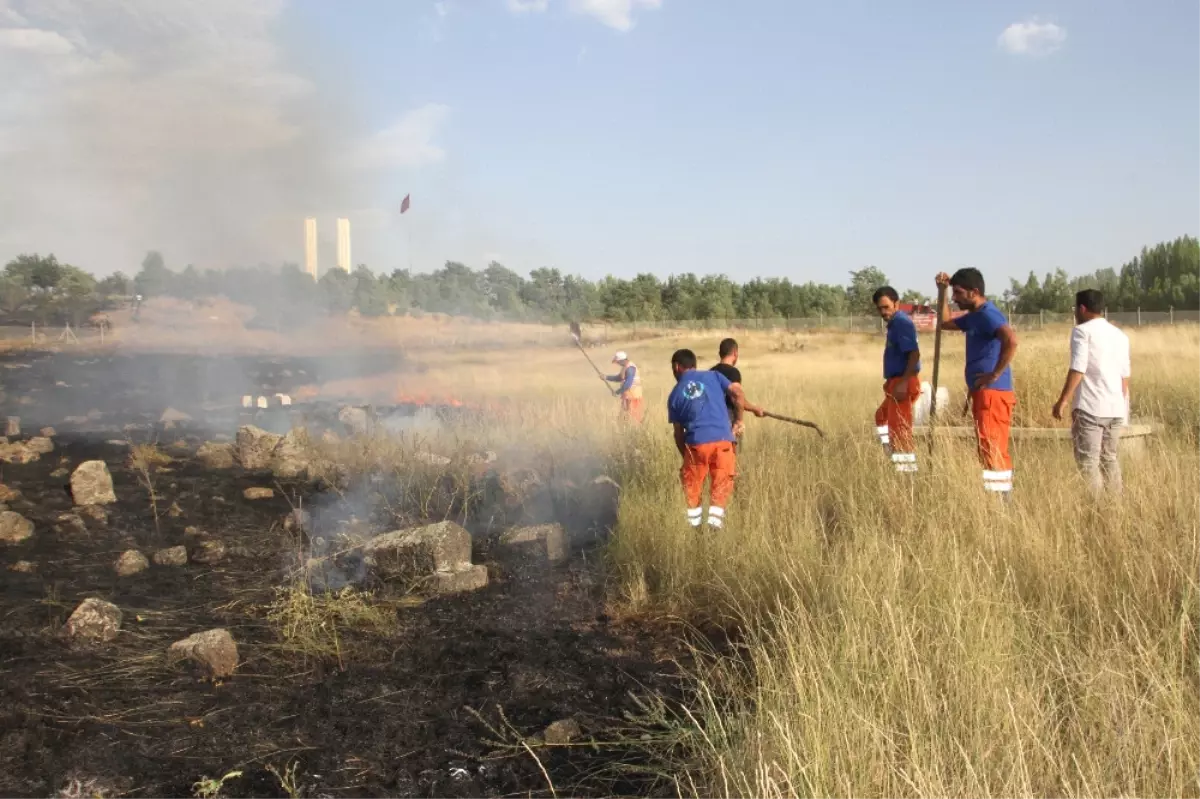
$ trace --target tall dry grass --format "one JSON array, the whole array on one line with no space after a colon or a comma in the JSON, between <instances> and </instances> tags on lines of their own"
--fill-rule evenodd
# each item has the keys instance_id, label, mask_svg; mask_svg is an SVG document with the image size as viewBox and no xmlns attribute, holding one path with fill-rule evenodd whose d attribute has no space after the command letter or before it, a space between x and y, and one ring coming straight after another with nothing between
<instances>
[{"instance_id":1,"label":"tall dry grass","mask_svg":"<svg viewBox=\"0 0 1200 799\"><path fill-rule=\"evenodd\" d=\"M1087 495L1064 441L1014 444L1016 494L1007 509L985 497L970 441L947 442L935 453L920 452L922 472L914 482L894 474L872 436L871 414L880 394L878 341L815 338L793 354L767 355L769 340L743 342L743 371L752 400L819 421L829 438L766 420L752 420L728 524L724 531L696 533L685 525L677 476L678 460L664 423L650 426L644 464L627 475L611 558L629 607L661 610L738 629L742 637L736 657L705 655L695 676L696 700L676 739L681 791L740 796L855 795L1196 795L1200 758L1200 696L1197 633L1200 624L1197 421L1200 417L1200 336L1195 328L1134 332L1133 416L1167 423L1142 458L1125 457L1126 492L1122 500L1096 501ZM1067 330L1025 336L1016 366L1019 424L1047 424L1064 375ZM961 403L961 339L948 337L942 375ZM670 381L651 381L651 420L658 414Z\"/></svg>"}]
</instances>

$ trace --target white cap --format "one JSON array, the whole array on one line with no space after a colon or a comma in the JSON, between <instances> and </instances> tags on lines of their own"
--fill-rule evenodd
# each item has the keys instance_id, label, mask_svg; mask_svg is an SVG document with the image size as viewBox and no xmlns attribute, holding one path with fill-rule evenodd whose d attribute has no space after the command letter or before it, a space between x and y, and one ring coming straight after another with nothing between
<instances>
[{"instance_id":1,"label":"white cap","mask_svg":"<svg viewBox=\"0 0 1200 799\"><path fill-rule=\"evenodd\" d=\"M613 358L613 363L623 361L628 359L627 353L624 351L618 351Z\"/></svg>"}]
</instances>

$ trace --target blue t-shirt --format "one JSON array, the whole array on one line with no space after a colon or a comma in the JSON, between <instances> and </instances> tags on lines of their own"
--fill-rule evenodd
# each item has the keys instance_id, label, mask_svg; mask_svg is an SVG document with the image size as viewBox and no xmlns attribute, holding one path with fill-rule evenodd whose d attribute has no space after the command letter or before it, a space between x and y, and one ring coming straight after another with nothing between
<instances>
[{"instance_id":1,"label":"blue t-shirt","mask_svg":"<svg viewBox=\"0 0 1200 799\"><path fill-rule=\"evenodd\" d=\"M734 441L731 424L725 401L725 392L732 383L718 372L692 369L684 373L668 397L668 422L681 424L686 432L685 442L690 445L696 445L720 441Z\"/></svg>"},{"instance_id":2,"label":"blue t-shirt","mask_svg":"<svg viewBox=\"0 0 1200 799\"><path fill-rule=\"evenodd\" d=\"M919 349L917 333L914 322L908 315L901 311L897 311L888 324L883 360L884 375L885 379L901 376L906 371L909 354ZM920 365L918 360L917 370L919 373Z\"/></svg>"},{"instance_id":3,"label":"blue t-shirt","mask_svg":"<svg viewBox=\"0 0 1200 799\"><path fill-rule=\"evenodd\" d=\"M992 372L997 366L1001 350L1001 342L996 332L1007 323L1006 317L992 302L987 301L978 310L962 315L954 320L956 325L966 336L966 358L965 377L969 390L974 390L974 382L979 375ZM1009 391L1013 390L1011 367L1007 367L1004 371L990 387L991 389Z\"/></svg>"}]
</instances>

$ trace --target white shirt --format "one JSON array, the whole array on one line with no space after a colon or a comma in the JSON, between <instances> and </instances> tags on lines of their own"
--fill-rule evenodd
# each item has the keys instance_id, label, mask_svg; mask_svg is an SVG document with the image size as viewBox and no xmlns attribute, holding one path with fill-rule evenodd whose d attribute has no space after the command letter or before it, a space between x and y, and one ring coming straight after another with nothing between
<instances>
[{"instance_id":1,"label":"white shirt","mask_svg":"<svg viewBox=\"0 0 1200 799\"><path fill-rule=\"evenodd\" d=\"M1122 380L1131 376L1129 339L1125 333L1101 316L1076 326L1072 333L1070 348L1070 370L1082 372L1083 378L1075 394L1072 407L1099 418L1120 418L1128 420L1128 407L1122 388Z\"/></svg>"}]
</instances>

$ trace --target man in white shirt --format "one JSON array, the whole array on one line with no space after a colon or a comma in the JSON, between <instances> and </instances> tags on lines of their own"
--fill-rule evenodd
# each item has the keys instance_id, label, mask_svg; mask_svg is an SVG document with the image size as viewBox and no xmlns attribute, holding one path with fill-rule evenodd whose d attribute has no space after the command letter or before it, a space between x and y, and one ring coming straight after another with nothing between
<instances>
[{"instance_id":1,"label":"man in white shirt","mask_svg":"<svg viewBox=\"0 0 1200 799\"><path fill-rule=\"evenodd\" d=\"M1130 346L1128 337L1104 318L1104 299L1101 291L1089 289L1076 293L1075 312L1076 324L1071 337L1069 370L1060 396L1053 409L1053 417L1060 420L1069 401L1072 408L1072 435L1076 463L1094 491L1101 491L1106 483L1113 492L1121 492L1122 481L1117 452L1120 426L1127 422L1129 410Z\"/></svg>"}]
</instances>

